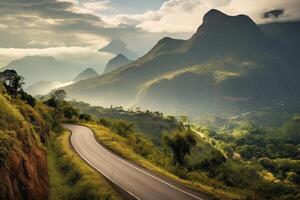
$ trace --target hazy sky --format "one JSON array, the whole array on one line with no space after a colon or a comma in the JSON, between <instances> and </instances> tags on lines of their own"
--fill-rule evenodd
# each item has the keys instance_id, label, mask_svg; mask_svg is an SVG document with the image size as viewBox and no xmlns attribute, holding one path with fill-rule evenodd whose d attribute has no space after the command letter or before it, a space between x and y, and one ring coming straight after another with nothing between
<instances>
[{"instance_id":1,"label":"hazy sky","mask_svg":"<svg viewBox=\"0 0 300 200\"><path fill-rule=\"evenodd\" d=\"M188 38L197 28L201 24L203 15L211 8L216 8L230 15L245 14L249 15L252 19L258 23L265 23L273 21L287 21L300 19L300 0L196 0L0 0L0 66L2 66L12 59L18 58L27 55L53 55L58 58L67 59L80 62L88 66L93 65L102 65L114 55L96 52L97 50L105 45L114 38L123 39L132 50L141 55L155 44L161 37L168 36L179 38ZM267 12L277 10L276 14Z\"/></svg>"}]
</instances>

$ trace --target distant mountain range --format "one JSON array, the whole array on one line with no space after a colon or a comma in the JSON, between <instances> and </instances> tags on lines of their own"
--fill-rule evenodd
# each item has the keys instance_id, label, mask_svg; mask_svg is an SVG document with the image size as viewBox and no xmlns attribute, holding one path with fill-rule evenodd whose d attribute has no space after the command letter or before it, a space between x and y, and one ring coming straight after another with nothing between
<instances>
[{"instance_id":1,"label":"distant mountain range","mask_svg":"<svg viewBox=\"0 0 300 200\"><path fill-rule=\"evenodd\" d=\"M41 95L45 95L49 93L53 90L70 85L71 84L78 81L84 80L95 77L99 75L95 70L91 68L87 68L76 76L73 81L69 82L51 81L39 81L25 88L25 91L34 96Z\"/></svg>"},{"instance_id":2,"label":"distant mountain range","mask_svg":"<svg viewBox=\"0 0 300 200\"><path fill-rule=\"evenodd\" d=\"M132 60L130 60L125 56L122 54L118 54L118 55L110 60L107 64L105 68L104 73L107 73L115 70L132 62Z\"/></svg>"},{"instance_id":3,"label":"distant mountain range","mask_svg":"<svg viewBox=\"0 0 300 200\"><path fill-rule=\"evenodd\" d=\"M84 67L80 66L70 63L57 60L55 58L48 56L27 56L20 59L12 61L7 65L3 68L0 69L0 70L11 69L15 69L18 73L24 77L27 86L31 85L40 81L52 81L69 82L73 80L76 75L84 69Z\"/></svg>"},{"instance_id":4,"label":"distant mountain range","mask_svg":"<svg viewBox=\"0 0 300 200\"><path fill-rule=\"evenodd\" d=\"M77 75L75 79L73 80L74 82L84 80L91 78L93 78L99 75L95 70L91 68L88 68L86 69Z\"/></svg>"},{"instance_id":5,"label":"distant mountain range","mask_svg":"<svg viewBox=\"0 0 300 200\"><path fill-rule=\"evenodd\" d=\"M121 53L122 54L131 59L137 59L138 57L138 55L129 49L127 48L127 44L121 40L119 39L114 39L106 46L98 50L102 52L107 52L112 53L116 55Z\"/></svg>"},{"instance_id":6,"label":"distant mountain range","mask_svg":"<svg viewBox=\"0 0 300 200\"><path fill-rule=\"evenodd\" d=\"M26 92L34 96L41 95L45 95L52 91L52 90L57 89L61 87L64 87L73 83L74 82L68 82L50 81L40 81L36 83L25 88L25 90Z\"/></svg>"},{"instance_id":7,"label":"distant mountain range","mask_svg":"<svg viewBox=\"0 0 300 200\"><path fill-rule=\"evenodd\" d=\"M76 83L66 87L69 97L84 100L94 104L110 106L109 105L139 106L144 109L151 109L174 113L186 113L194 115L245 108L254 108L280 101L286 101L300 97L300 81L298 77L300 73L299 59L294 52L297 47L292 41L283 44L284 39L292 34L284 28L287 26L295 30L299 23L286 25L280 24L257 26L247 15L229 16L217 10L211 10L203 17L203 23L189 40L178 40L170 38L162 38L146 55L124 67L101 76ZM277 30L276 34L271 30ZM297 36L293 33L293 37Z\"/></svg>"}]
</instances>

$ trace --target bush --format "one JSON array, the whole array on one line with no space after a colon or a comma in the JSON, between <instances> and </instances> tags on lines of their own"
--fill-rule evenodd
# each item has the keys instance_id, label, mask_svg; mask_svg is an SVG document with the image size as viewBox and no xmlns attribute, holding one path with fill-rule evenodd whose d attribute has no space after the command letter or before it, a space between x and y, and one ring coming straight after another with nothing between
<instances>
[{"instance_id":1,"label":"bush","mask_svg":"<svg viewBox=\"0 0 300 200\"><path fill-rule=\"evenodd\" d=\"M85 114L79 114L79 119L83 121L91 121L92 118L91 115Z\"/></svg>"},{"instance_id":2,"label":"bush","mask_svg":"<svg viewBox=\"0 0 300 200\"><path fill-rule=\"evenodd\" d=\"M59 103L55 98L51 98L46 101L44 103L50 107L57 108L57 107Z\"/></svg>"},{"instance_id":3,"label":"bush","mask_svg":"<svg viewBox=\"0 0 300 200\"><path fill-rule=\"evenodd\" d=\"M65 118L69 119L73 119L73 118L78 116L78 111L72 107L71 106L67 106L63 108L63 114Z\"/></svg>"},{"instance_id":4,"label":"bush","mask_svg":"<svg viewBox=\"0 0 300 200\"><path fill-rule=\"evenodd\" d=\"M28 102L26 103L33 107L35 107L36 103L36 99L30 95L23 91L20 92L21 98L20 96L21 100L22 100L26 102Z\"/></svg>"},{"instance_id":5,"label":"bush","mask_svg":"<svg viewBox=\"0 0 300 200\"><path fill-rule=\"evenodd\" d=\"M271 159L267 158L261 158L257 161L266 169L272 171L274 171L276 167L276 165Z\"/></svg>"}]
</instances>

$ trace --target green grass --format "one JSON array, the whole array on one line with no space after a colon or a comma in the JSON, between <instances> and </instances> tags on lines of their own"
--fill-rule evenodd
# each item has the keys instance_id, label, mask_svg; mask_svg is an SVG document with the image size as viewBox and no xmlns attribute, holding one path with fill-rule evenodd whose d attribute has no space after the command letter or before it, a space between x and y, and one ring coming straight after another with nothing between
<instances>
[{"instance_id":1,"label":"green grass","mask_svg":"<svg viewBox=\"0 0 300 200\"><path fill-rule=\"evenodd\" d=\"M73 150L70 145L69 140L69 132L65 132L56 138L52 144L48 148L48 160L50 180L50 200L70 199L74 200L78 199L105 200L122 200L121 196L117 193L113 187L102 175L97 172L79 157Z\"/></svg>"},{"instance_id":2,"label":"green grass","mask_svg":"<svg viewBox=\"0 0 300 200\"><path fill-rule=\"evenodd\" d=\"M56 200L63 199L65 198L65 194L67 194L69 193L71 188L70 187L67 183L67 181L64 176L60 171L57 161L57 156L53 148L49 145L48 149L47 147L48 152L47 156L48 166L48 170L50 177L50 181L49 179L50 185L50 190L49 199L52 200Z\"/></svg>"},{"instance_id":3,"label":"green grass","mask_svg":"<svg viewBox=\"0 0 300 200\"><path fill-rule=\"evenodd\" d=\"M239 190L235 190L228 188L223 187L216 181L209 178L203 174L198 173L190 174L188 175L190 176L194 175L194 178L203 182L195 182L184 180L164 169L154 164L145 158L135 152L132 148L128 139L121 136L113 132L109 129L103 126L94 124L84 124L93 130L95 134L97 141L121 156L127 159L144 167L149 170L162 175L173 179L191 188L195 189L212 196L222 199L242 199L243 193ZM164 162L167 163L168 161Z\"/></svg>"}]
</instances>

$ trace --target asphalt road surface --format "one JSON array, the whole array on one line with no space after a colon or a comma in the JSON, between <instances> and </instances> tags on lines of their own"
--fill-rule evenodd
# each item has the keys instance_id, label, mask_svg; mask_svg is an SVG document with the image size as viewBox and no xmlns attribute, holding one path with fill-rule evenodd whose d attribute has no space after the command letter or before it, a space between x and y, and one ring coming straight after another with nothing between
<instances>
[{"instance_id":1,"label":"asphalt road surface","mask_svg":"<svg viewBox=\"0 0 300 200\"><path fill-rule=\"evenodd\" d=\"M71 144L79 155L89 164L108 179L131 195L136 199L145 200L206 200L207 198L198 192L192 191L179 184L148 171L122 158L101 146L95 139L92 131L87 127L75 125L63 125L72 132L71 139Z\"/></svg>"}]
</instances>

